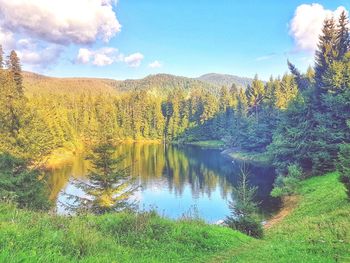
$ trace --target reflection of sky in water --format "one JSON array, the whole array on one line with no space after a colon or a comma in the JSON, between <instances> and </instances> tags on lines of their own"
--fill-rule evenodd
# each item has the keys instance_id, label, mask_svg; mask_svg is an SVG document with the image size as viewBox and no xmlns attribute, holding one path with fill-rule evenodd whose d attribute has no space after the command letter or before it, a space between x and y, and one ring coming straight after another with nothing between
<instances>
[{"instance_id":1,"label":"reflection of sky in water","mask_svg":"<svg viewBox=\"0 0 350 263\"><path fill-rule=\"evenodd\" d=\"M168 190L166 185L162 186L157 185L142 189L142 193L137 194L139 198L139 208L147 210L154 208L162 215L172 218L178 218L184 215L188 215L197 216L197 212L199 217L203 218L208 222L215 222L221 219L223 219L230 213L228 207L227 201L223 199L218 188L212 191L210 197L206 194L201 194L197 197L194 197L190 185L185 186L181 196Z\"/></svg>"},{"instance_id":2,"label":"reflection of sky in water","mask_svg":"<svg viewBox=\"0 0 350 263\"><path fill-rule=\"evenodd\" d=\"M172 218L179 218L185 215L199 216L208 222L215 222L229 215L228 201L231 197L232 186L237 183L239 172L239 166L216 150L211 150L188 146L184 147L168 146L153 144L129 144L120 146L118 154L126 155L123 166L131 166L132 173L141 187L134 195L134 199L138 200L140 210L156 209L160 214ZM58 201L57 209L59 213L65 213L64 207L59 203L68 203L67 197L62 192L79 196L84 196L83 191L69 182L73 177L83 179L88 170L87 161L81 156L77 156L72 162L52 171L49 183L51 187L51 199ZM255 167L251 166L251 183L260 187L258 195L260 200L265 200L271 190L273 179L273 173L270 168Z\"/></svg>"}]
</instances>

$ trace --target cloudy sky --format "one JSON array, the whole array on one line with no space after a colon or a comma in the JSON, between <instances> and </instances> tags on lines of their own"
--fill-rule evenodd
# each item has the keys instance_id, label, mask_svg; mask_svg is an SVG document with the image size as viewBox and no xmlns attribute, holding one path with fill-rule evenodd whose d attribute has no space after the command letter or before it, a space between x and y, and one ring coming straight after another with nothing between
<instances>
[{"instance_id":1,"label":"cloudy sky","mask_svg":"<svg viewBox=\"0 0 350 263\"><path fill-rule=\"evenodd\" d=\"M282 74L287 71L286 60L289 59L303 70L311 64L322 22L326 16L337 16L343 10L350 10L350 1L333 0L313 2L292 0L285 1L265 0L216 0L181 0L177 1L163 0L32 0L0 0L0 42L6 51L15 49L21 58L24 69L54 76L72 76L105 77L118 79L135 78L162 72L192 77L211 72L232 74L251 77L256 73L266 80L271 74L276 75Z\"/></svg>"}]
</instances>

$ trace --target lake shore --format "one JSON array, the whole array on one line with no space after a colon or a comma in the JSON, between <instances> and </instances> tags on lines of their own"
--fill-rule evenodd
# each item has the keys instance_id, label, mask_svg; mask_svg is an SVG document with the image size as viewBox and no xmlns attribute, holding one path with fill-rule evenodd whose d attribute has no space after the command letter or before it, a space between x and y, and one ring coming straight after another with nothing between
<instances>
[{"instance_id":1,"label":"lake shore","mask_svg":"<svg viewBox=\"0 0 350 263\"><path fill-rule=\"evenodd\" d=\"M242 151L236 148L228 148L221 152L221 153L230 157L234 160L233 161L245 162L257 165L266 166L271 166L272 164L271 156L270 156L265 152L250 152Z\"/></svg>"}]
</instances>

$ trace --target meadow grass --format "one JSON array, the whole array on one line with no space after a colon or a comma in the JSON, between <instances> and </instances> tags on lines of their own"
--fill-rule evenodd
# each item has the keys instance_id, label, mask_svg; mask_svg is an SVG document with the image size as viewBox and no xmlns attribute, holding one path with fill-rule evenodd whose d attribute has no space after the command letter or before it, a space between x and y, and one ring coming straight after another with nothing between
<instances>
[{"instance_id":1,"label":"meadow grass","mask_svg":"<svg viewBox=\"0 0 350 263\"><path fill-rule=\"evenodd\" d=\"M18 209L10 204L0 204L0 262L163 262L302 262L350 262L350 204L347 199L343 185L339 182L337 173L331 173L324 176L315 177L302 182L298 194L299 203L293 211L283 220L266 231L264 238L260 240L254 239L225 227L209 225L197 220L170 220L159 216L155 213L149 212L136 214L130 213L108 214L100 216L88 215L71 217L52 215L45 213L27 211Z\"/></svg>"},{"instance_id":2,"label":"meadow grass","mask_svg":"<svg viewBox=\"0 0 350 263\"><path fill-rule=\"evenodd\" d=\"M314 177L303 182L298 193L300 201L295 210L282 221L267 231L263 240L255 240L243 247L238 251L232 250L230 256L224 256L216 262L306 262L313 262L317 263L330 262L350 262L350 203L347 199L343 185L339 182L337 173L331 173L323 176Z\"/></svg>"},{"instance_id":3,"label":"meadow grass","mask_svg":"<svg viewBox=\"0 0 350 263\"><path fill-rule=\"evenodd\" d=\"M220 251L239 246L252 240L243 234L224 227L209 225L197 220L182 220L174 221L160 217L154 213L131 214L127 213L96 216L91 215L71 217L59 216L20 210L11 205L0 204L0 262L143 262L204 262Z\"/></svg>"},{"instance_id":4,"label":"meadow grass","mask_svg":"<svg viewBox=\"0 0 350 263\"><path fill-rule=\"evenodd\" d=\"M230 152L229 155L231 157L235 160L237 160L241 162L245 162L265 166L270 166L272 162L271 157L265 152L260 153L258 152L251 152L233 151L235 152Z\"/></svg>"}]
</instances>

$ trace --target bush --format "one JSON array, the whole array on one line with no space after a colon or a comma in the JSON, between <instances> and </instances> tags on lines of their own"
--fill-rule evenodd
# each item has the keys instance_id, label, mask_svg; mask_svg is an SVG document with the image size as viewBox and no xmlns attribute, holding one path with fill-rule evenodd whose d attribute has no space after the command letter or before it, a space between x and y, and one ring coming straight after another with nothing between
<instances>
[{"instance_id":1,"label":"bush","mask_svg":"<svg viewBox=\"0 0 350 263\"><path fill-rule=\"evenodd\" d=\"M271 193L272 198L273 197L280 197L294 194L299 185L301 180L303 176L302 170L300 166L295 164L293 164L288 166L288 172L287 176L281 175L280 175L275 179L274 188Z\"/></svg>"},{"instance_id":2,"label":"bush","mask_svg":"<svg viewBox=\"0 0 350 263\"><path fill-rule=\"evenodd\" d=\"M42 180L39 180L39 172L35 170L31 170L27 167L27 163L23 160L12 156L8 154L0 154L0 201L15 203L21 208L27 208L35 210L45 210L50 207L50 203L48 200L48 192Z\"/></svg>"},{"instance_id":3,"label":"bush","mask_svg":"<svg viewBox=\"0 0 350 263\"><path fill-rule=\"evenodd\" d=\"M247 217L237 217L239 218L228 217L225 222L229 227L244 233L250 236L257 238L262 238L263 236L263 228L261 224L258 219L258 218L251 217L245 216Z\"/></svg>"},{"instance_id":4,"label":"bush","mask_svg":"<svg viewBox=\"0 0 350 263\"><path fill-rule=\"evenodd\" d=\"M337 169L340 175L340 181L344 184L349 199L350 201L350 144L343 144L339 146L341 147L340 148L338 156Z\"/></svg>"}]
</instances>

